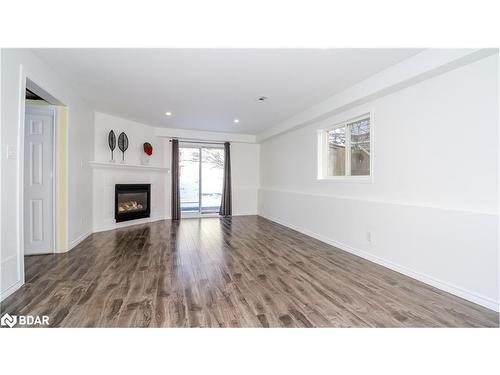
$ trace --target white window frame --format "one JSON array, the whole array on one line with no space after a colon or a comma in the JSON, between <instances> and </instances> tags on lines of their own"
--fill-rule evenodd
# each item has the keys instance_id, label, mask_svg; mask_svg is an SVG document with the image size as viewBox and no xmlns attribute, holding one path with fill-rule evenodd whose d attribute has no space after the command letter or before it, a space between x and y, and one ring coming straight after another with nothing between
<instances>
[{"instance_id":1,"label":"white window frame","mask_svg":"<svg viewBox=\"0 0 500 375\"><path fill-rule=\"evenodd\" d=\"M327 128L319 129L318 132L318 160L317 181L324 181L355 182L372 183L373 181L374 147L373 148L374 138L374 130L373 112L367 112L361 115L353 117ZM346 125L368 117L370 121L370 164L369 175L355 176L350 175L351 171L351 128ZM345 155L345 169L346 175L342 176L331 176L327 174L328 162L328 133L331 131L341 127L346 127L345 136L346 142L345 146L346 150Z\"/></svg>"}]
</instances>

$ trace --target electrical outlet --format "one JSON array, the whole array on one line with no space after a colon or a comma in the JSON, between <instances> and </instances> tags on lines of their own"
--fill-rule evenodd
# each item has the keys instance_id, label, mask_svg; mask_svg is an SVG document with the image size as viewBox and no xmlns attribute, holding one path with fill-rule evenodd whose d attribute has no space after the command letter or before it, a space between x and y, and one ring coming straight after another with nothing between
<instances>
[{"instance_id":1,"label":"electrical outlet","mask_svg":"<svg viewBox=\"0 0 500 375\"><path fill-rule=\"evenodd\" d=\"M6 155L7 159L13 159L13 160L17 159L17 147L14 145L7 145L6 150L7 151Z\"/></svg>"},{"instance_id":2,"label":"electrical outlet","mask_svg":"<svg viewBox=\"0 0 500 375\"><path fill-rule=\"evenodd\" d=\"M371 232L369 231L367 231L365 237L367 242L370 243L371 243Z\"/></svg>"}]
</instances>

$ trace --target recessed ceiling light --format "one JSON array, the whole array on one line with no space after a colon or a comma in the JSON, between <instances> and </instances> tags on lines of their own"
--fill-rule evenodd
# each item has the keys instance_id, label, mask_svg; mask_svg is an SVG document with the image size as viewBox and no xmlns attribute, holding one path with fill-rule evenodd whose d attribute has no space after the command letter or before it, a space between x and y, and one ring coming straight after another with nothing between
<instances>
[{"instance_id":1,"label":"recessed ceiling light","mask_svg":"<svg viewBox=\"0 0 500 375\"><path fill-rule=\"evenodd\" d=\"M165 114L166 116L170 116L173 114L170 112L166 112Z\"/></svg>"},{"instance_id":2,"label":"recessed ceiling light","mask_svg":"<svg viewBox=\"0 0 500 375\"><path fill-rule=\"evenodd\" d=\"M234 119L233 121L234 123L238 123L241 121L238 119Z\"/></svg>"}]
</instances>

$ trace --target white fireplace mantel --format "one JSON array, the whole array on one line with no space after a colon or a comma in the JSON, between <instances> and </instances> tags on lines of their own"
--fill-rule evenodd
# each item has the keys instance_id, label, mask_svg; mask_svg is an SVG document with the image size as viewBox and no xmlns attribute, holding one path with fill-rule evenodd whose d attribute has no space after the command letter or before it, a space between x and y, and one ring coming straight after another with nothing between
<instances>
[{"instance_id":1,"label":"white fireplace mantel","mask_svg":"<svg viewBox=\"0 0 500 375\"><path fill-rule=\"evenodd\" d=\"M102 168L119 169L140 170L147 171L164 173L168 173L170 169L165 167L161 167L145 165L132 164L128 164L117 162L116 163L106 162L90 161L89 163L92 168L99 168L104 169Z\"/></svg>"}]
</instances>

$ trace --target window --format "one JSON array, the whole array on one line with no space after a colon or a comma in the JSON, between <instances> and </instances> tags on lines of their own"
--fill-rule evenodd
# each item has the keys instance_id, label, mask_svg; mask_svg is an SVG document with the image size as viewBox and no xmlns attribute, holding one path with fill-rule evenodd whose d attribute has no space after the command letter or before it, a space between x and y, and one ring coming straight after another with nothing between
<instances>
[{"instance_id":1,"label":"window","mask_svg":"<svg viewBox=\"0 0 500 375\"><path fill-rule=\"evenodd\" d=\"M348 177L370 177L371 162L370 114L367 114L339 124L332 128L319 131L319 158L318 179L340 179Z\"/></svg>"},{"instance_id":2,"label":"window","mask_svg":"<svg viewBox=\"0 0 500 375\"><path fill-rule=\"evenodd\" d=\"M207 146L194 146L189 144L180 146L179 154L180 168L180 190L181 212L199 214L218 212L220 207L222 194L224 155L224 151L221 147Z\"/></svg>"}]
</instances>

